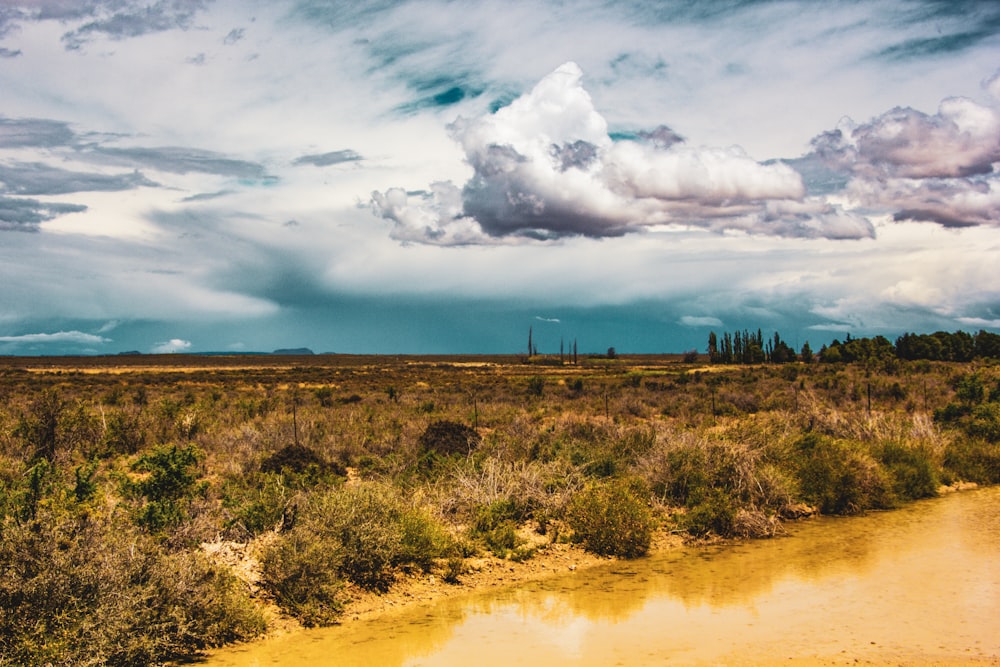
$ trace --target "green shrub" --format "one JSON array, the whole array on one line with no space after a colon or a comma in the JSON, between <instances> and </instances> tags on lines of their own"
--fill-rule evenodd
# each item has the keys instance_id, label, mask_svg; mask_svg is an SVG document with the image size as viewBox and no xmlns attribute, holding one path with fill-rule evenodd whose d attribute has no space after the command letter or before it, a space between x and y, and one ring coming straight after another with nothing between
<instances>
[{"instance_id":1,"label":"green shrub","mask_svg":"<svg viewBox=\"0 0 1000 667\"><path fill-rule=\"evenodd\" d=\"M704 493L700 493L697 500L690 503L685 514L683 514L679 522L682 528L693 535L701 537L712 533L724 537L734 536L735 520L738 508L732 496L722 489L714 488Z\"/></svg>"},{"instance_id":2,"label":"green shrub","mask_svg":"<svg viewBox=\"0 0 1000 667\"><path fill-rule=\"evenodd\" d=\"M198 472L196 468L203 455L193 443L183 447L164 445L141 457L132 467L136 471L148 474L128 485L131 492L145 499L145 503L139 508L138 517L139 524L152 532L158 532L177 525L186 517L186 506L191 498L206 491L207 484L198 482Z\"/></svg>"},{"instance_id":3,"label":"green shrub","mask_svg":"<svg viewBox=\"0 0 1000 667\"><path fill-rule=\"evenodd\" d=\"M964 481L983 483L1000 483L1000 444L990 442L977 438L957 437L949 444L945 451L943 464L945 469L957 479Z\"/></svg>"},{"instance_id":4,"label":"green shrub","mask_svg":"<svg viewBox=\"0 0 1000 667\"><path fill-rule=\"evenodd\" d=\"M645 554L650 546L654 522L645 494L638 483L621 479L613 479L602 482L593 483L574 496L568 508L567 519L575 541L581 543L586 550L601 555L635 558Z\"/></svg>"},{"instance_id":5,"label":"green shrub","mask_svg":"<svg viewBox=\"0 0 1000 667\"><path fill-rule=\"evenodd\" d=\"M276 528L286 523L294 491L287 486L285 475L273 473L251 473L226 480L222 490L222 504L231 514L231 518L227 523L228 528L239 528L254 536Z\"/></svg>"},{"instance_id":6,"label":"green shrub","mask_svg":"<svg viewBox=\"0 0 1000 667\"><path fill-rule=\"evenodd\" d=\"M995 444L1000 442L1000 402L990 402L976 407L972 410L966 430L969 435Z\"/></svg>"},{"instance_id":7,"label":"green shrub","mask_svg":"<svg viewBox=\"0 0 1000 667\"><path fill-rule=\"evenodd\" d=\"M262 583L265 589L271 593L280 607L308 627L329 625L336 622L343 608L339 593L343 586L339 574L344 556L344 550L339 541L329 536L324 536L304 526L297 526L291 530L281 535L263 550L260 558Z\"/></svg>"},{"instance_id":8,"label":"green shrub","mask_svg":"<svg viewBox=\"0 0 1000 667\"><path fill-rule=\"evenodd\" d=\"M935 496L940 483L937 468L930 453L926 448L909 446L894 441L883 445L880 458L892 483L893 490L898 499L909 500Z\"/></svg>"},{"instance_id":9,"label":"green shrub","mask_svg":"<svg viewBox=\"0 0 1000 667\"><path fill-rule=\"evenodd\" d=\"M342 558L337 570L341 576L365 588L385 591L394 579L393 567L404 565L415 565L426 568L433 560L446 554L450 547L450 542L442 528L427 515L404 500L398 490L384 485L368 483L354 485L312 494L307 498L300 519L307 528L326 540L338 545Z\"/></svg>"},{"instance_id":10,"label":"green shrub","mask_svg":"<svg viewBox=\"0 0 1000 667\"><path fill-rule=\"evenodd\" d=\"M15 430L15 435L22 439L33 459L44 458L51 461L55 456L60 439L60 421L66 406L56 389L47 389L31 402L29 412L22 415Z\"/></svg>"},{"instance_id":11,"label":"green shrub","mask_svg":"<svg viewBox=\"0 0 1000 667\"><path fill-rule=\"evenodd\" d=\"M266 629L263 618L250 599L245 586L197 552L169 552L131 525L92 512L75 516L70 507L40 510L34 519L21 523L8 519L0 524L0 651L4 663L30 665L144 665L191 658L206 648L255 637Z\"/></svg>"},{"instance_id":12,"label":"green shrub","mask_svg":"<svg viewBox=\"0 0 1000 667\"><path fill-rule=\"evenodd\" d=\"M807 500L826 514L850 514L862 512L866 509L882 509L892 507L894 502L890 483L885 473L871 456L845 442L810 433L797 443L799 460L798 471L801 489Z\"/></svg>"}]
</instances>

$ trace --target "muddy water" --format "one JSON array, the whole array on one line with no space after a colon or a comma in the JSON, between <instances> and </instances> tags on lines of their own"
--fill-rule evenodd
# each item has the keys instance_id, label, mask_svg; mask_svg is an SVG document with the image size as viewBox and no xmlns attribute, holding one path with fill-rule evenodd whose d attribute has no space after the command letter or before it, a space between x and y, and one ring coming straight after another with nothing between
<instances>
[{"instance_id":1,"label":"muddy water","mask_svg":"<svg viewBox=\"0 0 1000 667\"><path fill-rule=\"evenodd\" d=\"M306 665L311 667L396 666L629 665L1000 664L1000 487L954 494L889 512L845 519L821 518L794 525L786 538L730 546L682 550L637 561L614 564L508 590L473 595L341 627L304 632L219 653L206 663L210 667L252 667Z\"/></svg>"}]
</instances>

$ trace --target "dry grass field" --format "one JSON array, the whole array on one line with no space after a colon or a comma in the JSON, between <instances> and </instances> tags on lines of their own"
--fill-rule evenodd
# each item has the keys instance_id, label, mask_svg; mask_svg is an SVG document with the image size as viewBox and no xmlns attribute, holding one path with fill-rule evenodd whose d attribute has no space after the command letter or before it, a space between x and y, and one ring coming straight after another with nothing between
<instances>
[{"instance_id":1,"label":"dry grass field","mask_svg":"<svg viewBox=\"0 0 1000 667\"><path fill-rule=\"evenodd\" d=\"M701 539L769 537L781 531L783 523L815 512L845 514L885 508L938 493L941 486L1000 481L1000 367L990 363L888 362L877 366L839 363L725 366L681 356L580 357L575 364L555 356L136 356L0 359L0 664L115 665L153 664L191 657L207 647L254 638L282 621L316 625L338 622L360 591L384 592L422 572L444 582L476 581L484 560L528 562L579 549L601 557L638 558L667 535Z\"/></svg>"}]
</instances>

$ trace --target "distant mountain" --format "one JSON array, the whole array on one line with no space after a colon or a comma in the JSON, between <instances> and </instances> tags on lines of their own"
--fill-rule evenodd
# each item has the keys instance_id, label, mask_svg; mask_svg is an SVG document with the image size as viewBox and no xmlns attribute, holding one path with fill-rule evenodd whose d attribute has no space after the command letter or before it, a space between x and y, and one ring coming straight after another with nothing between
<instances>
[{"instance_id":1,"label":"distant mountain","mask_svg":"<svg viewBox=\"0 0 1000 667\"><path fill-rule=\"evenodd\" d=\"M293 355L297 356L306 355L313 355L314 353L311 349L307 348L291 348L287 349L279 349L275 350L272 354L277 355Z\"/></svg>"}]
</instances>

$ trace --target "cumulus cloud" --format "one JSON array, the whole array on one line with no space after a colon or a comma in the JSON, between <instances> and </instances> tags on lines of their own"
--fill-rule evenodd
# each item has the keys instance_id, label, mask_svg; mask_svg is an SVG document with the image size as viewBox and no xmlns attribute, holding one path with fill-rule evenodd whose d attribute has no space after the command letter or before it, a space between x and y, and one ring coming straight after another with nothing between
<instances>
[{"instance_id":1,"label":"cumulus cloud","mask_svg":"<svg viewBox=\"0 0 1000 667\"><path fill-rule=\"evenodd\" d=\"M874 234L869 221L822 201L808 199L800 174L784 163L759 164L739 148L690 147L666 125L628 138L612 139L606 123L582 84L582 70L569 62L545 77L530 91L493 114L471 119L458 118L449 128L452 138L461 145L474 176L460 188L449 181L433 184L429 191L410 193L398 188L372 194L374 213L395 223L393 235L402 240L444 244L488 242L513 237L548 239L569 236L611 237L666 224L787 236L858 238Z\"/></svg>"},{"instance_id":2,"label":"cumulus cloud","mask_svg":"<svg viewBox=\"0 0 1000 667\"><path fill-rule=\"evenodd\" d=\"M1000 163L1000 110L965 98L949 98L942 101L937 112L932 115L908 108L895 108L860 125L846 118L836 129L821 134L812 141L814 153L830 168L851 176L844 192L858 205L891 213L896 220L932 221L950 227L1000 223L1000 182L995 164Z\"/></svg>"},{"instance_id":3,"label":"cumulus cloud","mask_svg":"<svg viewBox=\"0 0 1000 667\"><path fill-rule=\"evenodd\" d=\"M865 178L956 178L990 173L994 162L1000 161L1000 112L965 98L950 98L941 102L938 113L931 115L909 108L896 108L858 126L847 120L842 127L822 135L813 140L814 149L828 161Z\"/></svg>"},{"instance_id":4,"label":"cumulus cloud","mask_svg":"<svg viewBox=\"0 0 1000 667\"><path fill-rule=\"evenodd\" d=\"M96 345L112 342L110 338L75 331L61 331L53 333L38 333L9 336L0 336L0 343L27 344L63 344Z\"/></svg>"},{"instance_id":5,"label":"cumulus cloud","mask_svg":"<svg viewBox=\"0 0 1000 667\"><path fill-rule=\"evenodd\" d=\"M175 338L164 342L156 343L151 350L152 353L157 354L168 354L181 353L187 351L193 344L189 341Z\"/></svg>"}]
</instances>

